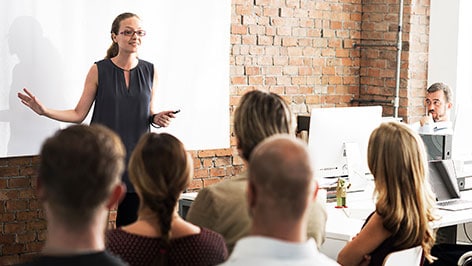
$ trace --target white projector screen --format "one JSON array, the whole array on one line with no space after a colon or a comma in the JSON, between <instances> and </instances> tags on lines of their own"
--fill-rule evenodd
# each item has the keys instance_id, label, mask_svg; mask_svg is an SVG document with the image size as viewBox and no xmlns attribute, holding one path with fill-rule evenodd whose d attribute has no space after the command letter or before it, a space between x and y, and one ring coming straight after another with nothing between
<instances>
[{"instance_id":1,"label":"white projector screen","mask_svg":"<svg viewBox=\"0 0 472 266\"><path fill-rule=\"evenodd\" d=\"M157 109L162 110L182 109L170 127L158 131L171 133L180 139L189 150L229 148L229 75L230 21L231 11L230 0L186 0L156 1L136 0L132 1L118 0L3 0L0 14L0 157L8 157L38 154L42 141L56 130L67 125L37 115L18 100L17 93L25 86L48 107L56 109L73 109L81 96L86 75L92 64L103 58L111 42L110 35L111 23L119 13L132 12L140 15L147 33L143 40L139 57L155 64L159 79ZM91 111L84 124L89 122Z\"/></svg>"}]
</instances>

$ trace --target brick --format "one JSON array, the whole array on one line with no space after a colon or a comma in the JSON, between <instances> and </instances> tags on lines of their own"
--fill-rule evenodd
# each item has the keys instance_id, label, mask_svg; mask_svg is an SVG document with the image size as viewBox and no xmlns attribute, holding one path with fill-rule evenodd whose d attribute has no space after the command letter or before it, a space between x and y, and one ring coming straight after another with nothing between
<instances>
[{"instance_id":1,"label":"brick","mask_svg":"<svg viewBox=\"0 0 472 266\"><path fill-rule=\"evenodd\" d=\"M38 173L38 169L39 171L38 167L32 166L34 167L29 167L21 168L20 171L20 176L28 176L37 175Z\"/></svg>"},{"instance_id":2,"label":"brick","mask_svg":"<svg viewBox=\"0 0 472 266\"><path fill-rule=\"evenodd\" d=\"M197 169L202 167L202 161L198 158L193 158L193 163L194 169Z\"/></svg>"},{"instance_id":3,"label":"brick","mask_svg":"<svg viewBox=\"0 0 472 266\"><path fill-rule=\"evenodd\" d=\"M0 177L0 189L6 189L7 187L8 179L1 179Z\"/></svg>"},{"instance_id":4,"label":"brick","mask_svg":"<svg viewBox=\"0 0 472 266\"><path fill-rule=\"evenodd\" d=\"M20 211L16 212L16 217L17 221L27 221L34 220L39 218L39 211L35 210L31 211Z\"/></svg>"},{"instance_id":5,"label":"brick","mask_svg":"<svg viewBox=\"0 0 472 266\"><path fill-rule=\"evenodd\" d=\"M215 151L215 155L218 156L231 156L233 153L232 149L228 148L226 149L220 149Z\"/></svg>"},{"instance_id":6,"label":"brick","mask_svg":"<svg viewBox=\"0 0 472 266\"><path fill-rule=\"evenodd\" d=\"M36 189L22 189L17 191L19 192L18 198L21 199L30 199L35 198L37 197L37 193Z\"/></svg>"},{"instance_id":7,"label":"brick","mask_svg":"<svg viewBox=\"0 0 472 266\"><path fill-rule=\"evenodd\" d=\"M198 151L198 157L202 158L205 157L212 157L216 155L215 150L200 150L202 151Z\"/></svg>"},{"instance_id":8,"label":"brick","mask_svg":"<svg viewBox=\"0 0 472 266\"><path fill-rule=\"evenodd\" d=\"M222 177L226 175L226 169L224 168L211 168L210 171L210 175L211 177L215 177L219 176Z\"/></svg>"},{"instance_id":9,"label":"brick","mask_svg":"<svg viewBox=\"0 0 472 266\"><path fill-rule=\"evenodd\" d=\"M26 227L26 228L28 231L33 230L37 230L35 231L46 229L47 227L47 222L44 220L35 220L27 222Z\"/></svg>"},{"instance_id":10,"label":"brick","mask_svg":"<svg viewBox=\"0 0 472 266\"><path fill-rule=\"evenodd\" d=\"M19 167L15 166L13 167L9 166L7 167L0 167L0 176L5 177L15 177L19 175Z\"/></svg>"},{"instance_id":11,"label":"brick","mask_svg":"<svg viewBox=\"0 0 472 266\"><path fill-rule=\"evenodd\" d=\"M29 231L31 232L26 232L21 234L17 234L17 239L16 239L18 243L27 243L32 242L36 240L36 234L37 233Z\"/></svg>"},{"instance_id":12,"label":"brick","mask_svg":"<svg viewBox=\"0 0 472 266\"><path fill-rule=\"evenodd\" d=\"M15 220L15 214L13 212L9 212L7 213L0 213L0 222L11 222Z\"/></svg>"},{"instance_id":13,"label":"brick","mask_svg":"<svg viewBox=\"0 0 472 266\"><path fill-rule=\"evenodd\" d=\"M256 66L246 66L244 69L244 73L247 75L259 75L261 72L261 68Z\"/></svg>"},{"instance_id":14,"label":"brick","mask_svg":"<svg viewBox=\"0 0 472 266\"><path fill-rule=\"evenodd\" d=\"M189 190L194 190L203 188L203 180L201 179L193 179L190 183L188 187Z\"/></svg>"},{"instance_id":15,"label":"brick","mask_svg":"<svg viewBox=\"0 0 472 266\"><path fill-rule=\"evenodd\" d=\"M40 252L42 249L44 245L44 243L40 242L31 242L26 244L26 251L29 252Z\"/></svg>"},{"instance_id":16,"label":"brick","mask_svg":"<svg viewBox=\"0 0 472 266\"><path fill-rule=\"evenodd\" d=\"M242 76L238 77L232 77L231 80L231 84L235 85L240 84L247 84L246 77Z\"/></svg>"},{"instance_id":17,"label":"brick","mask_svg":"<svg viewBox=\"0 0 472 266\"><path fill-rule=\"evenodd\" d=\"M233 34L237 34L242 35L247 34L248 30L247 26L239 25L231 25L231 33Z\"/></svg>"},{"instance_id":18,"label":"brick","mask_svg":"<svg viewBox=\"0 0 472 266\"><path fill-rule=\"evenodd\" d=\"M13 166L27 166L32 165L33 161L35 160L39 160L39 156L35 156L31 157L32 156L29 156L25 157L16 157L8 158L8 165ZM34 161L37 162L39 161Z\"/></svg>"},{"instance_id":19,"label":"brick","mask_svg":"<svg viewBox=\"0 0 472 266\"><path fill-rule=\"evenodd\" d=\"M264 80L262 76L249 76L249 78L248 83L252 85L262 85Z\"/></svg>"},{"instance_id":20,"label":"brick","mask_svg":"<svg viewBox=\"0 0 472 266\"><path fill-rule=\"evenodd\" d=\"M11 178L8 183L8 187L11 188L25 188L30 187L30 178Z\"/></svg>"},{"instance_id":21,"label":"brick","mask_svg":"<svg viewBox=\"0 0 472 266\"><path fill-rule=\"evenodd\" d=\"M213 158L206 158L202 160L202 167L205 168L210 168L214 166L213 162Z\"/></svg>"},{"instance_id":22,"label":"brick","mask_svg":"<svg viewBox=\"0 0 472 266\"><path fill-rule=\"evenodd\" d=\"M25 210L28 208L29 204L27 200L10 200L6 202L6 210L8 211Z\"/></svg>"},{"instance_id":23,"label":"brick","mask_svg":"<svg viewBox=\"0 0 472 266\"><path fill-rule=\"evenodd\" d=\"M206 178L209 177L209 171L206 167L205 169L198 169L194 170L194 179L202 178Z\"/></svg>"},{"instance_id":24,"label":"brick","mask_svg":"<svg viewBox=\"0 0 472 266\"><path fill-rule=\"evenodd\" d=\"M13 234L4 233L0 235L0 247L3 244L11 244L15 242L16 238L16 234L12 233Z\"/></svg>"},{"instance_id":25,"label":"brick","mask_svg":"<svg viewBox=\"0 0 472 266\"><path fill-rule=\"evenodd\" d=\"M44 241L46 240L47 232L46 230L39 230L38 233L38 240L40 241Z\"/></svg>"},{"instance_id":26,"label":"brick","mask_svg":"<svg viewBox=\"0 0 472 266\"><path fill-rule=\"evenodd\" d=\"M287 37L282 39L282 45L285 46L297 46L298 42L298 39L297 38Z\"/></svg>"},{"instance_id":27,"label":"brick","mask_svg":"<svg viewBox=\"0 0 472 266\"><path fill-rule=\"evenodd\" d=\"M19 256L15 254L16 255L9 255L1 254L3 253L0 248L0 254L3 256L0 256L0 265L15 265L21 262L24 262L24 260L20 259L20 257Z\"/></svg>"},{"instance_id":28,"label":"brick","mask_svg":"<svg viewBox=\"0 0 472 266\"><path fill-rule=\"evenodd\" d=\"M26 222L16 222L12 223L5 223L4 226L4 232L8 234L9 233L21 233L25 232L26 228Z\"/></svg>"},{"instance_id":29,"label":"brick","mask_svg":"<svg viewBox=\"0 0 472 266\"><path fill-rule=\"evenodd\" d=\"M228 166L232 165L231 164L231 158L229 157L217 157L215 160L215 167Z\"/></svg>"},{"instance_id":30,"label":"brick","mask_svg":"<svg viewBox=\"0 0 472 266\"><path fill-rule=\"evenodd\" d=\"M42 204L37 200L31 199L29 201L29 209L32 210L40 209L42 208Z\"/></svg>"},{"instance_id":31,"label":"brick","mask_svg":"<svg viewBox=\"0 0 472 266\"><path fill-rule=\"evenodd\" d=\"M14 244L7 244L3 245L2 250L2 255L13 255L25 252L26 250L26 245L24 244L12 243Z\"/></svg>"},{"instance_id":32,"label":"brick","mask_svg":"<svg viewBox=\"0 0 472 266\"><path fill-rule=\"evenodd\" d=\"M208 178L210 179L205 179L203 182L204 187L207 187L218 183L223 181L225 179L219 178Z\"/></svg>"}]
</instances>

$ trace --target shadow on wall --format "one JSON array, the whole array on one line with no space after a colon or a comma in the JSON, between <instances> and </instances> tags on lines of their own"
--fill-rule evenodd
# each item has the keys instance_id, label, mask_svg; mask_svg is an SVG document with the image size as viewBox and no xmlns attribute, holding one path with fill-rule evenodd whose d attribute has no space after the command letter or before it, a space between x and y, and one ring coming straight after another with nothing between
<instances>
[{"instance_id":1,"label":"shadow on wall","mask_svg":"<svg viewBox=\"0 0 472 266\"><path fill-rule=\"evenodd\" d=\"M13 66L9 95L9 108L0 111L0 122L8 122L10 132L0 132L0 139L6 139L8 143L6 154L0 154L0 157L8 156L35 155L39 153L38 148L45 138L49 136L60 127L60 123L44 117L39 116L21 103L17 97L17 93L26 87L48 107L64 100L64 92L65 84L62 72L63 62L58 51L48 39L44 37L41 25L34 17L26 16L16 17L10 27L7 37L9 55L18 57L17 64Z\"/></svg>"}]
</instances>

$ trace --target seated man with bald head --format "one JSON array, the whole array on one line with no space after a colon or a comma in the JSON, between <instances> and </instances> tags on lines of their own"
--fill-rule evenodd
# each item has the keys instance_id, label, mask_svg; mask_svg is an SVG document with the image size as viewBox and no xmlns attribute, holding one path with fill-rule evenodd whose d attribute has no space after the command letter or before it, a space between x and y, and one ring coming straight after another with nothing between
<instances>
[{"instance_id":1,"label":"seated man with bald head","mask_svg":"<svg viewBox=\"0 0 472 266\"><path fill-rule=\"evenodd\" d=\"M254 150L249 161L247 197L249 212L252 217L252 225L250 234L237 242L232 254L225 265L338 265L337 263L319 252L313 239L307 239L307 230L309 207L315 200L318 189L318 185L314 178L306 144L292 136L284 134L279 134L268 138L259 144Z\"/></svg>"}]
</instances>

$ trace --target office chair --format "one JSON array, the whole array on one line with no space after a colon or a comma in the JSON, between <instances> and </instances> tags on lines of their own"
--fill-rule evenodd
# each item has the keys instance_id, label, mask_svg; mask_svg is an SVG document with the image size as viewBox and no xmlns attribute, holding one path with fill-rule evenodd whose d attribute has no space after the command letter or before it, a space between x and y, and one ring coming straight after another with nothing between
<instances>
[{"instance_id":1,"label":"office chair","mask_svg":"<svg viewBox=\"0 0 472 266\"><path fill-rule=\"evenodd\" d=\"M472 251L470 251L465 253L459 258L457 266L472 266Z\"/></svg>"},{"instance_id":2,"label":"office chair","mask_svg":"<svg viewBox=\"0 0 472 266\"><path fill-rule=\"evenodd\" d=\"M394 252L391 253L387 255L383 262L383 266L417 266L421 265L423 256L423 250L421 246L416 246L411 248Z\"/></svg>"}]
</instances>

